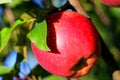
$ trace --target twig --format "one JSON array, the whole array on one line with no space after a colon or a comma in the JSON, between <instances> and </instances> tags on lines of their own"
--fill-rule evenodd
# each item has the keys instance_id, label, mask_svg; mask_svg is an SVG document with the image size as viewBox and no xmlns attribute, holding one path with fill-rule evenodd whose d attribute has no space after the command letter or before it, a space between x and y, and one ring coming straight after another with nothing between
<instances>
[{"instance_id":1,"label":"twig","mask_svg":"<svg viewBox=\"0 0 120 80\"><path fill-rule=\"evenodd\" d=\"M88 18L89 18L89 16L83 7L80 1L81 0L69 0L69 3L75 8L77 12Z\"/></svg>"},{"instance_id":2,"label":"twig","mask_svg":"<svg viewBox=\"0 0 120 80\"><path fill-rule=\"evenodd\" d=\"M27 45L23 46L23 55L26 60L27 60L27 46L25 46Z\"/></svg>"},{"instance_id":3,"label":"twig","mask_svg":"<svg viewBox=\"0 0 120 80\"><path fill-rule=\"evenodd\" d=\"M9 20L10 24L11 27L12 25L13 24L15 19L14 16L14 15L12 11L9 7L6 7L5 9L5 13L7 16Z\"/></svg>"},{"instance_id":4,"label":"twig","mask_svg":"<svg viewBox=\"0 0 120 80\"><path fill-rule=\"evenodd\" d=\"M110 25L110 21L108 17L107 17L103 11L102 7L100 3L101 2L99 2L96 0L90 0L94 3L96 12L104 24L108 26Z\"/></svg>"},{"instance_id":5,"label":"twig","mask_svg":"<svg viewBox=\"0 0 120 80\"><path fill-rule=\"evenodd\" d=\"M105 44L101 38L101 43L102 47L101 45L102 51L101 49L102 53L101 51L102 54L101 55L102 57L109 69L113 78L113 80L120 80L120 69L117 63L113 57L113 56L110 52L106 45Z\"/></svg>"}]
</instances>

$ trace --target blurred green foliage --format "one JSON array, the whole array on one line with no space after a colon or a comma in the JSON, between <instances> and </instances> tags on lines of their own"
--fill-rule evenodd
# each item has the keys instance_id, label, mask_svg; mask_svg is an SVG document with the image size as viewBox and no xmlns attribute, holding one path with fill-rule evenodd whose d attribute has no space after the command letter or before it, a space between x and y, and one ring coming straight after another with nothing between
<instances>
[{"instance_id":1,"label":"blurred green foliage","mask_svg":"<svg viewBox=\"0 0 120 80\"><path fill-rule=\"evenodd\" d=\"M16 64L17 68L16 67L10 71L4 67L3 66L3 62L5 58L10 51L17 48L16 47L16 46L23 47L23 45L17 45L13 43L18 43L15 41L17 41L21 44L19 40L16 40L16 36L17 32L14 32L18 29L15 29L13 33L13 31L7 30L8 29L12 29L14 24L18 19L22 20L21 23L22 25L24 22L23 18L24 19L29 18L35 19L39 21L42 19L44 20L43 16L44 17L50 14L47 13L51 13L55 9L56 11L56 9L52 4L48 4L45 8L41 8L30 0L13 0L13 2L11 3L1 4L0 6L2 6L4 10L4 13L2 17L2 20L5 22L6 26L0 26L0 38L2 38L1 35L5 35L6 40L2 42L2 46L0 43L0 49L4 49L0 52L0 76L1 74L6 80L9 79L9 76L18 76L17 71L18 73L18 64L17 66ZM115 59L119 65L120 67L120 8L112 7L107 6L103 4L98 0L81 0L82 3L85 9L90 16L92 21L103 39L109 49L113 55ZM79 80L112 80L111 74L110 73L106 65L102 59L103 58L100 58L96 65L93 67L89 74L78 79ZM42 68L38 65L31 71L31 73L27 76L31 77L32 75L36 76L36 78L40 76L43 80L67 80L67 78L65 78L53 75L49 73ZM28 51L32 52L30 46L29 39L25 36L23 37L27 38L27 39L24 45L27 45L27 51ZM30 23L29 26L30 30L27 31L30 32L32 28L31 27ZM21 28L25 29L27 24L26 24ZM24 54L20 53L25 57L25 52ZM13 19L14 22L10 21ZM19 33L17 34L21 36ZM44 43L43 46L45 46L46 47ZM20 24L19 22L17 25ZM5 31L2 30L6 29ZM31 33L34 34L35 32ZM44 24L45 26L47 25L45 24ZM27 35L27 33L24 34ZM1 71L1 70L5 70L3 71ZM25 14L27 15L22 15ZM4 46L3 44L4 42ZM6 73L8 74L5 74Z\"/></svg>"}]
</instances>

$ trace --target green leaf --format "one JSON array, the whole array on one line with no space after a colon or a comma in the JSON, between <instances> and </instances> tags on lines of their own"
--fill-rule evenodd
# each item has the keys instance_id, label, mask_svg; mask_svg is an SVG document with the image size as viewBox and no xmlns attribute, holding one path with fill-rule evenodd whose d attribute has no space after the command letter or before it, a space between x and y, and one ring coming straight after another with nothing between
<instances>
[{"instance_id":1,"label":"green leaf","mask_svg":"<svg viewBox=\"0 0 120 80\"><path fill-rule=\"evenodd\" d=\"M9 40L11 32L11 29L9 28L5 28L1 30L3 31L0 32L0 53L1 51L5 46Z\"/></svg>"},{"instance_id":2,"label":"green leaf","mask_svg":"<svg viewBox=\"0 0 120 80\"><path fill-rule=\"evenodd\" d=\"M7 4L7 6L13 8L17 6L23 2L25 0L12 0L12 2ZM4 1L5 1L6 0L4 0Z\"/></svg>"},{"instance_id":3,"label":"green leaf","mask_svg":"<svg viewBox=\"0 0 120 80\"><path fill-rule=\"evenodd\" d=\"M0 4L12 2L12 0L0 0Z\"/></svg>"},{"instance_id":4,"label":"green leaf","mask_svg":"<svg viewBox=\"0 0 120 80\"><path fill-rule=\"evenodd\" d=\"M10 73L10 72L12 69L13 68L8 68L4 66L0 66L0 75Z\"/></svg>"},{"instance_id":5,"label":"green leaf","mask_svg":"<svg viewBox=\"0 0 120 80\"><path fill-rule=\"evenodd\" d=\"M16 27L17 27L21 25L22 25L30 20L30 19L27 18L23 20L19 20L15 21L11 29L12 32Z\"/></svg>"},{"instance_id":6,"label":"green leaf","mask_svg":"<svg viewBox=\"0 0 120 80\"><path fill-rule=\"evenodd\" d=\"M66 78L59 76L54 75L51 75L46 77L42 78L45 80L68 80Z\"/></svg>"},{"instance_id":7,"label":"green leaf","mask_svg":"<svg viewBox=\"0 0 120 80\"><path fill-rule=\"evenodd\" d=\"M47 27L45 19L44 21L43 21L39 23L36 22L35 25L34 29L28 34L28 37L39 49L47 51L51 51L50 50L46 43L47 31Z\"/></svg>"},{"instance_id":8,"label":"green leaf","mask_svg":"<svg viewBox=\"0 0 120 80\"><path fill-rule=\"evenodd\" d=\"M19 20L15 21L12 27L10 28L3 28L0 33L0 53L2 50L7 44L9 40L12 33L16 27L21 27L19 26L29 21L29 19L25 19L23 20Z\"/></svg>"}]
</instances>

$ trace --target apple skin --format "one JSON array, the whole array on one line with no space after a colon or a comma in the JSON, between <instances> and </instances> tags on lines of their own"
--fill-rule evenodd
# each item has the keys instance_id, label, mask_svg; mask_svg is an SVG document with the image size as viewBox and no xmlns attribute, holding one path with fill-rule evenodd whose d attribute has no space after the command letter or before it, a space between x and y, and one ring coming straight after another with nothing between
<instances>
[{"instance_id":1,"label":"apple skin","mask_svg":"<svg viewBox=\"0 0 120 80\"><path fill-rule=\"evenodd\" d=\"M70 11L66 11L62 12L58 12L50 15L46 18L48 27L47 43L51 51L44 51L39 49L31 42L32 49L39 63L44 69L53 74L64 77L71 77L76 78L87 74L96 62L98 59L100 55L100 41L98 33L92 23L89 19L81 15L76 12Z\"/></svg>"},{"instance_id":2,"label":"apple skin","mask_svg":"<svg viewBox=\"0 0 120 80\"><path fill-rule=\"evenodd\" d=\"M102 3L107 4L105 5L116 7L120 7L120 0L102 0Z\"/></svg>"}]
</instances>

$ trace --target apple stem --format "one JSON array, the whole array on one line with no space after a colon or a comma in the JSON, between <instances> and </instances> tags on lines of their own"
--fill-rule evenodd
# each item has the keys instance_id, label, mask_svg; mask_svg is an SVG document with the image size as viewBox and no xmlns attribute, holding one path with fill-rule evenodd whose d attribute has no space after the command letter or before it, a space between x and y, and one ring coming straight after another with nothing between
<instances>
[{"instance_id":1,"label":"apple stem","mask_svg":"<svg viewBox=\"0 0 120 80\"><path fill-rule=\"evenodd\" d=\"M108 67L112 75L113 79L114 80L120 80L120 69L118 65L113 56L107 47L102 39L101 37L101 39L102 47L101 45L102 49L101 52L102 50L101 55L104 61Z\"/></svg>"},{"instance_id":2,"label":"apple stem","mask_svg":"<svg viewBox=\"0 0 120 80\"><path fill-rule=\"evenodd\" d=\"M75 8L77 12L88 18L91 18L89 16L82 5L80 1L81 0L69 0L69 3Z\"/></svg>"}]
</instances>

